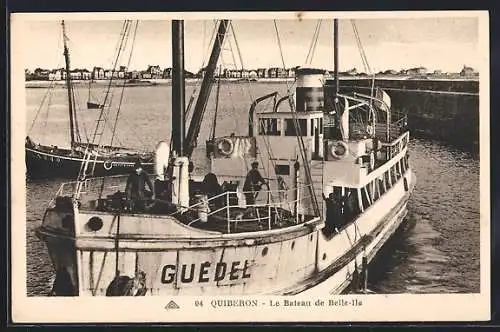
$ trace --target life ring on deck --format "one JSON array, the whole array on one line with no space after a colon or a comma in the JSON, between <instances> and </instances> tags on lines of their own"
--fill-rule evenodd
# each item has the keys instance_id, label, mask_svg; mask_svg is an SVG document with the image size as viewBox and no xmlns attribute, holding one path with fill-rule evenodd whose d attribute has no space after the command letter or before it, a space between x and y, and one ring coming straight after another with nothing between
<instances>
[{"instance_id":1,"label":"life ring on deck","mask_svg":"<svg viewBox=\"0 0 500 332\"><path fill-rule=\"evenodd\" d=\"M232 140L227 138L224 138L220 140L217 146L219 151L222 155L227 156L231 154L233 152L234 148L234 144Z\"/></svg>"},{"instance_id":2,"label":"life ring on deck","mask_svg":"<svg viewBox=\"0 0 500 332\"><path fill-rule=\"evenodd\" d=\"M110 160L106 160L103 164L104 169L108 171L112 169L113 165L113 162Z\"/></svg>"},{"instance_id":3,"label":"life ring on deck","mask_svg":"<svg viewBox=\"0 0 500 332\"><path fill-rule=\"evenodd\" d=\"M348 146L345 142L341 141L339 141L332 143L330 146L330 152L333 158L334 157L336 159L341 159L345 157L347 155L348 151Z\"/></svg>"},{"instance_id":4,"label":"life ring on deck","mask_svg":"<svg viewBox=\"0 0 500 332\"><path fill-rule=\"evenodd\" d=\"M407 178L405 177L404 176L403 181L405 191L409 191L409 187Z\"/></svg>"},{"instance_id":5,"label":"life ring on deck","mask_svg":"<svg viewBox=\"0 0 500 332\"><path fill-rule=\"evenodd\" d=\"M370 154L369 167L369 171L373 171L375 167L375 155L374 151L371 151Z\"/></svg>"}]
</instances>

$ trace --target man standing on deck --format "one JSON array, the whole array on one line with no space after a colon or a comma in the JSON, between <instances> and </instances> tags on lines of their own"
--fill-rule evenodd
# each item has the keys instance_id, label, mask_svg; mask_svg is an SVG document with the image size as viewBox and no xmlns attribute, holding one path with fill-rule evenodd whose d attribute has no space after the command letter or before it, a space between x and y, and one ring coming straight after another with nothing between
<instances>
[{"instance_id":1,"label":"man standing on deck","mask_svg":"<svg viewBox=\"0 0 500 332\"><path fill-rule=\"evenodd\" d=\"M323 198L326 204L326 224L325 231L329 234L333 233L334 229L343 225L343 220L341 210L341 205L342 203L332 191L327 198L323 193Z\"/></svg>"},{"instance_id":2,"label":"man standing on deck","mask_svg":"<svg viewBox=\"0 0 500 332\"><path fill-rule=\"evenodd\" d=\"M150 180L147 172L143 170L141 162L137 161L134 166L134 172L129 175L127 182L125 191L126 195L126 199L130 202L130 207L132 211L143 211L145 206L144 201L147 195L154 199L154 187ZM146 183L151 191L149 192L145 192L145 187Z\"/></svg>"},{"instance_id":3,"label":"man standing on deck","mask_svg":"<svg viewBox=\"0 0 500 332\"><path fill-rule=\"evenodd\" d=\"M256 197L262 185L267 184L267 183L263 178L258 170L258 162L254 161L251 165L251 169L248 173L244 182L243 191L245 192L246 204L249 205L254 205L255 203Z\"/></svg>"}]
</instances>

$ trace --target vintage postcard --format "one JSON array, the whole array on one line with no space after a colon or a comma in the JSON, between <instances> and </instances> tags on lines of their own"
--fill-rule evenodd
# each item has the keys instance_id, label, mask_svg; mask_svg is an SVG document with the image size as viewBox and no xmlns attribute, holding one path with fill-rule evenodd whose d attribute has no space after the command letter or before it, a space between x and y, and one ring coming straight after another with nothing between
<instances>
[{"instance_id":1,"label":"vintage postcard","mask_svg":"<svg viewBox=\"0 0 500 332\"><path fill-rule=\"evenodd\" d=\"M488 12L484 11L403 12L73 13L11 14L12 242L12 310L14 322L38 323L51 322L230 322L485 321L490 319L489 42Z\"/></svg>"}]
</instances>

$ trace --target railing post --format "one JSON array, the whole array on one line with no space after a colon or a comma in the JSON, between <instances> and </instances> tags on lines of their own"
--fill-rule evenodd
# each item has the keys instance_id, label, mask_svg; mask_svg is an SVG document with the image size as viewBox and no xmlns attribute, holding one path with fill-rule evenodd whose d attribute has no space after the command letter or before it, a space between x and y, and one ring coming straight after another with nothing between
<instances>
[{"instance_id":1,"label":"railing post","mask_svg":"<svg viewBox=\"0 0 500 332\"><path fill-rule=\"evenodd\" d=\"M230 218L229 201L229 192L226 192L226 199L227 215L227 223L228 233L230 233Z\"/></svg>"},{"instance_id":2,"label":"railing post","mask_svg":"<svg viewBox=\"0 0 500 332\"><path fill-rule=\"evenodd\" d=\"M268 192L268 205L267 203L268 207L268 229L271 230L271 208L270 201L271 203L270 197L271 199L271 193L269 189Z\"/></svg>"}]
</instances>

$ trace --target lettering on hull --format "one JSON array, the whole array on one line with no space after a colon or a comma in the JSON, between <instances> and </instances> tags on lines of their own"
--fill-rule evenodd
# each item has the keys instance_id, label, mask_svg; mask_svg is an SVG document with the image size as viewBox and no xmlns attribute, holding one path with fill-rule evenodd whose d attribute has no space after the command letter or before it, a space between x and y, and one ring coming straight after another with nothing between
<instances>
[{"instance_id":1,"label":"lettering on hull","mask_svg":"<svg viewBox=\"0 0 500 332\"><path fill-rule=\"evenodd\" d=\"M161 284L172 284L176 279L181 283L185 284L192 283L200 283L219 282L225 280L233 281L237 280L250 278L249 263L247 259L244 262L236 261L230 263L222 262L214 263L207 261L200 264L193 263L191 264L183 264L179 266L172 264L164 265L161 271Z\"/></svg>"}]
</instances>

